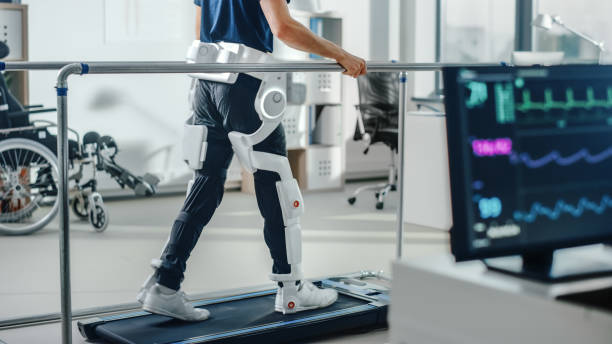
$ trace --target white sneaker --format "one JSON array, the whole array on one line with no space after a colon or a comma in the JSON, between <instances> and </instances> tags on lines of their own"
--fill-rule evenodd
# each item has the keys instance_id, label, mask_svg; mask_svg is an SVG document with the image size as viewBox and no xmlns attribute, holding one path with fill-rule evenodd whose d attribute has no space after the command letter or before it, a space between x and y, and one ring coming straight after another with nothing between
<instances>
[{"instance_id":1,"label":"white sneaker","mask_svg":"<svg viewBox=\"0 0 612 344\"><path fill-rule=\"evenodd\" d=\"M210 314L206 309L196 308L191 305L187 300L185 293L181 291L167 293L168 289L156 283L146 294L143 305L143 309L152 313L167 316L185 321L202 321L207 319Z\"/></svg>"},{"instance_id":2,"label":"white sneaker","mask_svg":"<svg viewBox=\"0 0 612 344\"><path fill-rule=\"evenodd\" d=\"M151 267L153 268L154 272L146 279L139 292L136 299L141 304L143 304L149 290L150 289L156 284L156 275L155 277L156 272L161 266L162 262L158 259L153 259L151 262Z\"/></svg>"},{"instance_id":3,"label":"white sneaker","mask_svg":"<svg viewBox=\"0 0 612 344\"><path fill-rule=\"evenodd\" d=\"M299 285L295 285L295 282L283 282L283 287L279 287L276 295L275 304L275 311L285 314L290 314L303 311L327 307L334 303L338 297L337 291L333 289L323 289L316 287L313 283L306 281L302 281Z\"/></svg>"},{"instance_id":4,"label":"white sneaker","mask_svg":"<svg viewBox=\"0 0 612 344\"><path fill-rule=\"evenodd\" d=\"M155 281L156 279L153 273L152 275L150 275L142 286L136 298L137 302L141 303L139 304L144 304L144 302L150 289L157 283Z\"/></svg>"}]
</instances>

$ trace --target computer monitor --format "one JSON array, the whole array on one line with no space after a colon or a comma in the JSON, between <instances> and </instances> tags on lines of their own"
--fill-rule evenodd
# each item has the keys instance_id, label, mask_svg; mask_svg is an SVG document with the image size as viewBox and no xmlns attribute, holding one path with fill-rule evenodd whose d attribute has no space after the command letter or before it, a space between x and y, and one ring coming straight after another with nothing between
<instances>
[{"instance_id":1,"label":"computer monitor","mask_svg":"<svg viewBox=\"0 0 612 344\"><path fill-rule=\"evenodd\" d=\"M453 222L451 233L451 249L457 261L516 255L523 256L485 261L491 268L547 280L566 279L612 271L612 261L580 264L575 261L563 267L556 256L553 265L553 251L557 249L612 241L612 66L590 65L568 65L545 67L450 67L443 70L447 124Z\"/></svg>"}]
</instances>

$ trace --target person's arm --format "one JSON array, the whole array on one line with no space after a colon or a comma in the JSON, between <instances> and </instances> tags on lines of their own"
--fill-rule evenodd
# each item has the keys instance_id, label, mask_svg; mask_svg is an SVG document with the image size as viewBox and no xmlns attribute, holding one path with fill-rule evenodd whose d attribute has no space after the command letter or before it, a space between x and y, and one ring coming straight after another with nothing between
<instances>
[{"instance_id":1,"label":"person's arm","mask_svg":"<svg viewBox=\"0 0 612 344\"><path fill-rule=\"evenodd\" d=\"M200 37L201 19L201 15L202 15L201 11L201 7L196 5L196 37L199 41Z\"/></svg>"},{"instance_id":2,"label":"person's arm","mask_svg":"<svg viewBox=\"0 0 612 344\"><path fill-rule=\"evenodd\" d=\"M352 55L333 43L316 35L303 25L292 18L287 5L286 0L260 0L260 5L274 35L290 47L303 51L334 59L346 70L344 74L354 77L361 75L366 74L367 70L366 62L362 59Z\"/></svg>"}]
</instances>

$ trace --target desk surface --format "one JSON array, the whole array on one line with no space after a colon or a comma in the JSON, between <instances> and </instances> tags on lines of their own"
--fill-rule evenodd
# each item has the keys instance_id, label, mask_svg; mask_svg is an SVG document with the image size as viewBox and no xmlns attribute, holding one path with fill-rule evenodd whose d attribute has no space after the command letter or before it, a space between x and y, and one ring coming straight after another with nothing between
<instances>
[{"instance_id":1,"label":"desk surface","mask_svg":"<svg viewBox=\"0 0 612 344\"><path fill-rule=\"evenodd\" d=\"M419 260L398 262L398 264L405 264L413 268L423 270L479 285L512 293L535 296L554 299L564 295L612 287L612 276L601 277L568 282L552 283L546 283L519 278L505 274L488 270L482 261L473 261L457 263L451 255L444 255ZM606 257L612 261L612 248L601 245L582 247L563 250L565 254L575 255L578 260L582 257L591 259L595 256L599 259Z\"/></svg>"},{"instance_id":2,"label":"desk surface","mask_svg":"<svg viewBox=\"0 0 612 344\"><path fill-rule=\"evenodd\" d=\"M572 344L581 343L610 344L612 336L612 313L602 308L584 303L561 301L558 297L575 295L579 293L595 292L612 289L612 277L595 278L569 282L551 284L527 280L512 276L490 271L479 261L456 263L450 254L420 260L396 261L393 267L393 280L389 321L390 329L390 342L394 344L423 343L456 344L539 344L543 343ZM612 255L611 250L602 246L596 246L589 249L573 249L572 254L591 256L594 251L604 255Z\"/></svg>"}]
</instances>

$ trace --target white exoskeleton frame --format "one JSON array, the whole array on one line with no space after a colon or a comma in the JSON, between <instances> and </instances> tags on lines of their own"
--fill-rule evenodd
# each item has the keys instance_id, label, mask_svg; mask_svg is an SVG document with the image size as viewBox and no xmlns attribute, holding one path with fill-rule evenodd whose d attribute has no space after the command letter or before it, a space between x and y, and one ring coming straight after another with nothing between
<instances>
[{"instance_id":1,"label":"white exoskeleton frame","mask_svg":"<svg viewBox=\"0 0 612 344\"><path fill-rule=\"evenodd\" d=\"M293 178L288 159L284 156L254 151L253 147L268 137L280 124L287 105L287 80L286 73L247 73L263 81L256 97L254 107L262 122L261 127L251 134L232 132L228 134L235 153L244 168L252 173L258 170L265 170L278 173L280 180L276 185L280 201L285 228L286 245L288 262L291 266L291 275L272 275L271 279L278 281L290 281L302 279L301 262L301 229L299 220L304 211L303 199L297 181ZM276 61L271 55L248 47L242 44L230 43L205 43L195 40L187 52L187 62L192 63L263 63ZM185 160L192 169L202 169L206 154L206 126L186 124L183 150ZM233 84L237 81L238 73L220 73L216 74L190 74L193 78Z\"/></svg>"}]
</instances>

